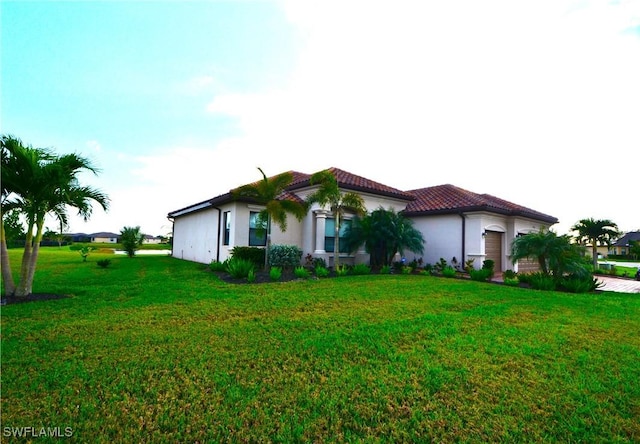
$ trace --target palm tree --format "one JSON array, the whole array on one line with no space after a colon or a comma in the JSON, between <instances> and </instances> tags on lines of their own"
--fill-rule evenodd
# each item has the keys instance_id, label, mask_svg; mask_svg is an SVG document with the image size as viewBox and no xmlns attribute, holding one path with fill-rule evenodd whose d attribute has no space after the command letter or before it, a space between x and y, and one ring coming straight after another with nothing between
<instances>
[{"instance_id":1,"label":"palm tree","mask_svg":"<svg viewBox=\"0 0 640 444\"><path fill-rule=\"evenodd\" d=\"M579 233L574 237L578 242L584 245L590 242L592 246L592 257L594 270L598 268L597 245L610 245L613 239L619 236L618 225L608 219L600 220L594 220L592 217L587 219L582 219L571 227L571 231L576 231Z\"/></svg>"},{"instance_id":2,"label":"palm tree","mask_svg":"<svg viewBox=\"0 0 640 444\"><path fill-rule=\"evenodd\" d=\"M40 243L44 233L45 215L50 214L62 223L68 224L68 207L76 208L79 214L87 221L92 213L92 202L98 203L104 210L108 209L108 197L102 192L91 187L80 185L77 176L85 170L97 174L97 169L93 167L89 160L76 154L55 155L48 150L23 146L21 140L8 136L2 136L3 172L2 207L18 209L25 217L27 223L26 240L22 258L19 284L13 288L5 285L5 294L25 297L31 293ZM14 169L5 175L5 166L9 166Z\"/></svg>"},{"instance_id":3,"label":"palm tree","mask_svg":"<svg viewBox=\"0 0 640 444\"><path fill-rule=\"evenodd\" d=\"M424 239L422 233L413 227L413 222L392 209L386 210L382 207L361 218L356 217L351 226L347 228L345 239L349 246L350 251L353 251L363 244L371 257L371 266L377 266L390 265L396 253L404 254L405 249L422 255L424 249Z\"/></svg>"},{"instance_id":4,"label":"palm tree","mask_svg":"<svg viewBox=\"0 0 640 444\"><path fill-rule=\"evenodd\" d=\"M137 249L143 244L144 239L144 235L141 231L140 226L133 227L129 227L125 226L120 233L121 237L120 241L122 245L125 252L127 253L128 257L133 258Z\"/></svg>"},{"instance_id":5,"label":"palm tree","mask_svg":"<svg viewBox=\"0 0 640 444\"><path fill-rule=\"evenodd\" d=\"M339 235L342 221L345 211L349 210L361 215L366 214L366 209L362 197L356 193L350 192L342 193L334 174L328 170L323 170L312 175L310 179L310 185L318 184L319 188L306 199L307 205L317 203L324 207L328 206L334 218L334 268L337 270L339 266Z\"/></svg>"},{"instance_id":6,"label":"palm tree","mask_svg":"<svg viewBox=\"0 0 640 444\"><path fill-rule=\"evenodd\" d=\"M268 267L268 254L271 242L271 225L272 221L276 223L283 232L287 230L287 213L293 214L299 222L306 215L307 209L305 205L297 200L286 198L283 193L293 180L293 175L289 172L283 173L272 178L268 178L261 168L258 168L263 177L260 181L237 188L231 193L238 199L249 199L257 203L266 206L258 214L257 226L262 230L266 229L265 271Z\"/></svg>"},{"instance_id":7,"label":"palm tree","mask_svg":"<svg viewBox=\"0 0 640 444\"><path fill-rule=\"evenodd\" d=\"M541 230L538 232L529 234L515 238L512 244L511 251L511 258L514 264L520 259L529 258L537 260L541 271L547 275L552 275L556 280L560 280L565 273L583 276L586 272L583 261L576 246L570 242L570 237L567 235L558 236L555 232L546 230Z\"/></svg>"}]
</instances>

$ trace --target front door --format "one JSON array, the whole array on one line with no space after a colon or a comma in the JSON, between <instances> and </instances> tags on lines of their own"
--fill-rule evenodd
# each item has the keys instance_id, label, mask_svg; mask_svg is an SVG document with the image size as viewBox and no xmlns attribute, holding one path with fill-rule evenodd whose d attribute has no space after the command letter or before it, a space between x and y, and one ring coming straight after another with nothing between
<instances>
[{"instance_id":1,"label":"front door","mask_svg":"<svg viewBox=\"0 0 640 444\"><path fill-rule=\"evenodd\" d=\"M494 231L486 231L485 242L485 259L489 259L494 261L494 269L497 274L503 271L502 264L502 245L503 233Z\"/></svg>"}]
</instances>

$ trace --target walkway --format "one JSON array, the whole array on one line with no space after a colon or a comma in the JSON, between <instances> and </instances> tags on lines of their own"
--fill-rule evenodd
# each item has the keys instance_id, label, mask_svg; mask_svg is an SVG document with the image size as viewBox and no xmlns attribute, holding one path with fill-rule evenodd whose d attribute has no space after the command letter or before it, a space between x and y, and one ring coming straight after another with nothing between
<instances>
[{"instance_id":1,"label":"walkway","mask_svg":"<svg viewBox=\"0 0 640 444\"><path fill-rule=\"evenodd\" d=\"M598 281L603 283L603 286L599 288L599 290L616 292L631 293L640 293L640 281L628 279L616 278L608 276L597 275L595 276Z\"/></svg>"}]
</instances>

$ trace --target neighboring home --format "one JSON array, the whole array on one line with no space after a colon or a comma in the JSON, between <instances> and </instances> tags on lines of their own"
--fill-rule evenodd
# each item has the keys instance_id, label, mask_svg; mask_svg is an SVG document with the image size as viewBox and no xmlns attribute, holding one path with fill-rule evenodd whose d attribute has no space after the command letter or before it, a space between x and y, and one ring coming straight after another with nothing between
<instances>
[{"instance_id":1,"label":"neighboring home","mask_svg":"<svg viewBox=\"0 0 640 444\"><path fill-rule=\"evenodd\" d=\"M609 254L614 255L626 255L630 254L630 242L633 241L640 242L640 231L635 231L633 232L628 232L614 243L613 243L609 249Z\"/></svg>"},{"instance_id":2,"label":"neighboring home","mask_svg":"<svg viewBox=\"0 0 640 444\"><path fill-rule=\"evenodd\" d=\"M454 256L460 264L472 258L477 269L485 259L494 259L497 272L511 269L525 271L536 267L530 260L512 266L509 255L512 240L517 236L545 229L558 222L556 218L487 194L477 194L449 184L405 191L390 187L336 168L330 168L342 190L359 193L364 200L366 208L370 211L383 207L401 212L414 222L414 227L422 232L425 240L423 259L424 264L433 264L443 258L450 262ZM167 215L173 222L173 257L203 263L222 261L230 257L233 246L265 246L265 237L257 236L256 217L262 206L244 199L235 199L231 192L171 212ZM288 214L288 230L283 233L275 223L272 228L272 244L293 244L302 248L304 257L308 254L325 259L330 267L333 262L334 219L330 212L315 203L301 222ZM292 171L294 180L280 198L302 201L318 187L310 184L311 175ZM342 263L368 263L369 255L362 249L354 253L340 253ZM413 253L407 253L407 262L414 259ZM345 221L354 216L346 214Z\"/></svg>"},{"instance_id":3,"label":"neighboring home","mask_svg":"<svg viewBox=\"0 0 640 444\"><path fill-rule=\"evenodd\" d=\"M146 234L145 234L143 238L143 244L158 244L162 243L162 238L158 236L154 236Z\"/></svg>"},{"instance_id":4,"label":"neighboring home","mask_svg":"<svg viewBox=\"0 0 640 444\"><path fill-rule=\"evenodd\" d=\"M69 238L72 242L85 243L91 242L91 235L84 233L71 233L63 235L65 238Z\"/></svg>"},{"instance_id":5,"label":"neighboring home","mask_svg":"<svg viewBox=\"0 0 640 444\"><path fill-rule=\"evenodd\" d=\"M92 244L93 243L117 243L120 235L115 233L107 232L101 232L97 233L90 234Z\"/></svg>"}]
</instances>

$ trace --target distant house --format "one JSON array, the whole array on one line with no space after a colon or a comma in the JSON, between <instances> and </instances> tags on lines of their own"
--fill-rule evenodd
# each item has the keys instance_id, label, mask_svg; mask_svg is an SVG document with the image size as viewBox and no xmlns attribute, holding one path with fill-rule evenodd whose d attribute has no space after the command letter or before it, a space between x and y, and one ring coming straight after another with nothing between
<instances>
[{"instance_id":1,"label":"distant house","mask_svg":"<svg viewBox=\"0 0 640 444\"><path fill-rule=\"evenodd\" d=\"M368 212L381 208L394 209L413 221L415 228L422 232L425 241L423 259L424 264L434 264L441 258L451 261L454 256L459 263L472 259L475 267L480 268L485 259L494 260L496 270L530 271L537 266L531 261L523 261L513 265L510 258L511 243L517 236L545 229L558 222L556 218L487 194L479 194L448 184L407 191L403 191L336 168L330 168L343 192L356 192L363 198ZM265 246L265 237L257 235L256 216L264 207L246 199L236 199L231 192L171 212L167 215L173 222L173 257L207 264L215 260L222 262L229 257L234 246ZM332 212L315 203L300 223L291 216L286 233L282 232L276 224L272 228L272 244L291 244L299 246L305 255L324 259L332 267L334 255L333 249L334 221ZM302 201L319 187L310 183L310 174L291 172L294 179L280 198ZM355 252L339 252L342 263L369 263L369 254L363 248ZM347 224L354 214L346 214ZM414 258L412 253L406 258L409 262Z\"/></svg>"},{"instance_id":2,"label":"distant house","mask_svg":"<svg viewBox=\"0 0 640 444\"><path fill-rule=\"evenodd\" d=\"M65 238L69 238L72 242L85 243L91 242L91 235L84 233L71 233L63 235Z\"/></svg>"},{"instance_id":3,"label":"distant house","mask_svg":"<svg viewBox=\"0 0 640 444\"><path fill-rule=\"evenodd\" d=\"M614 255L626 255L630 254L630 246L631 241L640 242L640 231L634 231L627 233L615 242L609 249L609 254Z\"/></svg>"},{"instance_id":4,"label":"distant house","mask_svg":"<svg viewBox=\"0 0 640 444\"><path fill-rule=\"evenodd\" d=\"M162 238L158 236L154 236L145 234L143 240L143 244L158 244L162 243Z\"/></svg>"},{"instance_id":5,"label":"distant house","mask_svg":"<svg viewBox=\"0 0 640 444\"><path fill-rule=\"evenodd\" d=\"M97 232L99 233L94 233L90 235L92 243L117 243L119 239L119 235L115 233L107 232Z\"/></svg>"}]
</instances>

